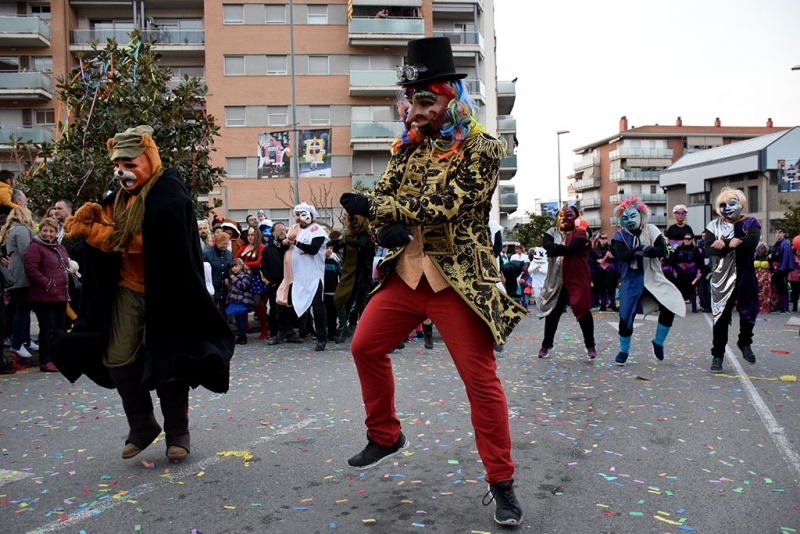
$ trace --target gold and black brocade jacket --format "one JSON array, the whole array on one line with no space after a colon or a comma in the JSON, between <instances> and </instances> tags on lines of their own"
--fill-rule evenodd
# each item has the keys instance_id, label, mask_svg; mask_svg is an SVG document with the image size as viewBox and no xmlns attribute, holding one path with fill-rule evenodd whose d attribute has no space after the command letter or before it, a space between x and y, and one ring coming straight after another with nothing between
<instances>
[{"instance_id":1,"label":"gold and black brocade jacket","mask_svg":"<svg viewBox=\"0 0 800 534\"><path fill-rule=\"evenodd\" d=\"M411 226L420 226L424 251L451 286L490 328L496 344L503 344L515 326L527 312L496 286L502 280L492 251L489 224L492 196L497 186L500 160L506 155L503 143L482 131L470 136L461 145L458 152L441 161L428 142L400 147L391 158L387 168L378 182L370 202L370 218L377 231L387 223L398 222ZM379 270L381 285L394 269L396 260L405 247L398 247L389 251Z\"/></svg>"}]
</instances>

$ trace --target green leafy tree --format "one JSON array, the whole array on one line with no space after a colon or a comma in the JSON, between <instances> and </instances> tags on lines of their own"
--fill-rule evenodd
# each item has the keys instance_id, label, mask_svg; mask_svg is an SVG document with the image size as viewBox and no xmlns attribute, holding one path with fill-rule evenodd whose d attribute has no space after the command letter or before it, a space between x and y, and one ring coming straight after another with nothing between
<instances>
[{"instance_id":1,"label":"green leafy tree","mask_svg":"<svg viewBox=\"0 0 800 534\"><path fill-rule=\"evenodd\" d=\"M519 240L525 251L532 247L538 247L542 245L542 237L545 231L555 225L555 220L551 215L547 214L536 215L531 212L526 212L526 216L530 221L526 223L520 223L515 226L514 230L508 233L507 238Z\"/></svg>"},{"instance_id":2,"label":"green leafy tree","mask_svg":"<svg viewBox=\"0 0 800 534\"><path fill-rule=\"evenodd\" d=\"M219 127L205 109L207 88L198 78L185 76L178 84L171 80L170 69L157 64L160 54L152 51L149 44L141 40L137 29L131 35L131 42L121 47L112 39L103 50L93 43L93 52L78 57L79 65L68 74L57 78L58 97L67 113L66 125L59 117L57 140L53 143L18 146L17 157L33 159L30 171L19 180L34 211L41 212L60 198L71 199L77 207L88 201L98 201L116 185L106 143L117 133L141 124L147 124L154 129L154 140L158 146L164 169L173 167L177 169L197 207L198 215L205 215L211 208L205 202L197 203L198 196L206 194L222 183L224 169L212 166L209 161L215 137L219 136ZM223 205L219 199L215 199L213 208Z\"/></svg>"},{"instance_id":3,"label":"green leafy tree","mask_svg":"<svg viewBox=\"0 0 800 534\"><path fill-rule=\"evenodd\" d=\"M780 203L785 209L784 217L780 219L774 219L770 225L772 230L778 225L785 228L787 236L790 240L795 236L800 235L800 201L791 202L785 199L780 199Z\"/></svg>"}]
</instances>

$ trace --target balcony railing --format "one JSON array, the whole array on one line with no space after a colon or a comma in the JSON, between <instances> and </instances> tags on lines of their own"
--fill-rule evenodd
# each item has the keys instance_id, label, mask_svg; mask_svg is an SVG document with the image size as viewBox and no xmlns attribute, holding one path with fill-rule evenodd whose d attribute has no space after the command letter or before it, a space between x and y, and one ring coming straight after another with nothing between
<instances>
[{"instance_id":1,"label":"balcony railing","mask_svg":"<svg viewBox=\"0 0 800 534\"><path fill-rule=\"evenodd\" d=\"M498 81L497 86L498 115L510 115L514 106L516 95L516 90L515 83L507 81Z\"/></svg>"},{"instance_id":2,"label":"balcony railing","mask_svg":"<svg viewBox=\"0 0 800 534\"><path fill-rule=\"evenodd\" d=\"M0 46L5 47L35 47L50 46L51 32L49 24L44 20L38 17L16 16L0 15Z\"/></svg>"},{"instance_id":3,"label":"balcony railing","mask_svg":"<svg viewBox=\"0 0 800 534\"><path fill-rule=\"evenodd\" d=\"M580 202L581 209L597 208L601 206L601 199L596 197L590 198L583 198Z\"/></svg>"},{"instance_id":4,"label":"balcony railing","mask_svg":"<svg viewBox=\"0 0 800 534\"><path fill-rule=\"evenodd\" d=\"M194 47L204 45L205 37L205 30L141 30L141 39L157 46L189 46ZM115 39L117 43L122 44L129 42L132 29L123 30L101 29L74 29L70 32L72 36L71 45L90 45L94 41L104 44L109 39Z\"/></svg>"},{"instance_id":5,"label":"balcony railing","mask_svg":"<svg viewBox=\"0 0 800 534\"><path fill-rule=\"evenodd\" d=\"M515 211L518 206L518 193L508 193L506 194L501 194L499 204L501 211L510 212Z\"/></svg>"},{"instance_id":6,"label":"balcony railing","mask_svg":"<svg viewBox=\"0 0 800 534\"><path fill-rule=\"evenodd\" d=\"M616 205L624 200L633 196L639 197L643 202L653 204L665 204L667 200L667 195L660 193L644 193L640 194L619 194L609 196L609 201L612 205Z\"/></svg>"},{"instance_id":7,"label":"balcony railing","mask_svg":"<svg viewBox=\"0 0 800 534\"><path fill-rule=\"evenodd\" d=\"M610 182L630 182L653 181L659 181L659 171L639 171L621 170L619 171L610 172L609 179Z\"/></svg>"},{"instance_id":8,"label":"balcony railing","mask_svg":"<svg viewBox=\"0 0 800 534\"><path fill-rule=\"evenodd\" d=\"M393 139L403 131L403 123L399 122L353 122L351 125L351 138L360 139L358 138L375 139Z\"/></svg>"},{"instance_id":9,"label":"balcony railing","mask_svg":"<svg viewBox=\"0 0 800 534\"><path fill-rule=\"evenodd\" d=\"M573 163L573 168L575 172L578 172L591 167L600 165L600 158L597 156L589 156L585 157L578 161Z\"/></svg>"},{"instance_id":10,"label":"balcony railing","mask_svg":"<svg viewBox=\"0 0 800 534\"><path fill-rule=\"evenodd\" d=\"M387 18L383 19L367 18L354 18L348 22L348 44L352 46L375 46L384 45L391 46L403 44L409 39L425 37L424 18Z\"/></svg>"},{"instance_id":11,"label":"balcony railing","mask_svg":"<svg viewBox=\"0 0 800 534\"><path fill-rule=\"evenodd\" d=\"M476 47L482 52L484 48L484 39L481 33L476 31L451 31L433 30L433 37L446 37L450 40L454 53L456 53L460 47L472 49Z\"/></svg>"},{"instance_id":12,"label":"balcony railing","mask_svg":"<svg viewBox=\"0 0 800 534\"><path fill-rule=\"evenodd\" d=\"M43 99L48 100L52 98L53 86L53 82L52 78L48 73L40 72L13 72L0 74L0 99Z\"/></svg>"},{"instance_id":13,"label":"balcony railing","mask_svg":"<svg viewBox=\"0 0 800 534\"><path fill-rule=\"evenodd\" d=\"M512 117L505 117L501 118L498 118L498 131L516 131L516 119Z\"/></svg>"},{"instance_id":14,"label":"balcony railing","mask_svg":"<svg viewBox=\"0 0 800 534\"><path fill-rule=\"evenodd\" d=\"M484 4L484 0L433 0L433 5L440 4L474 4L480 6L482 11Z\"/></svg>"},{"instance_id":15,"label":"balcony railing","mask_svg":"<svg viewBox=\"0 0 800 534\"><path fill-rule=\"evenodd\" d=\"M396 84L397 80L396 70L377 70L373 71L357 70L350 70L350 88L349 92L350 96L389 96L397 94L399 88Z\"/></svg>"},{"instance_id":16,"label":"balcony railing","mask_svg":"<svg viewBox=\"0 0 800 534\"><path fill-rule=\"evenodd\" d=\"M54 139L54 134L53 129L43 128L4 127L0 129L0 145L7 146L12 144L11 138L24 142L41 143L46 141L51 143Z\"/></svg>"},{"instance_id":17,"label":"balcony railing","mask_svg":"<svg viewBox=\"0 0 800 534\"><path fill-rule=\"evenodd\" d=\"M468 86L470 96L474 99L478 98L485 101L486 95L486 91L485 84L481 80L477 79L473 79L467 78L462 81Z\"/></svg>"},{"instance_id":18,"label":"balcony railing","mask_svg":"<svg viewBox=\"0 0 800 534\"><path fill-rule=\"evenodd\" d=\"M631 158L667 158L671 159L673 156L673 149L667 148L640 148L625 147L609 152L609 160Z\"/></svg>"},{"instance_id":19,"label":"balcony railing","mask_svg":"<svg viewBox=\"0 0 800 534\"><path fill-rule=\"evenodd\" d=\"M601 219L597 218L585 218L582 220L586 220L590 228L599 228L601 225Z\"/></svg>"},{"instance_id":20,"label":"balcony railing","mask_svg":"<svg viewBox=\"0 0 800 534\"><path fill-rule=\"evenodd\" d=\"M584 178L576 181L571 185L575 191L581 191L594 188L600 187L600 178Z\"/></svg>"}]
</instances>

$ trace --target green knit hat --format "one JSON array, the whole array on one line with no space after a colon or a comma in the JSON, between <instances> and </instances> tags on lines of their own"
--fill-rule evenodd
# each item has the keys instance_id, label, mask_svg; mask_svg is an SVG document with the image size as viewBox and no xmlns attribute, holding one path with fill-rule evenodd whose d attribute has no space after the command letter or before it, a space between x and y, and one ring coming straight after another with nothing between
<instances>
[{"instance_id":1,"label":"green knit hat","mask_svg":"<svg viewBox=\"0 0 800 534\"><path fill-rule=\"evenodd\" d=\"M113 139L108 140L108 148L111 153L110 158L111 161L122 158L127 159L133 159L139 156L145 152L146 146L140 146L142 138L145 133L152 138L154 131L150 126L145 125L141 125L136 127L128 129L124 132L116 134Z\"/></svg>"}]
</instances>

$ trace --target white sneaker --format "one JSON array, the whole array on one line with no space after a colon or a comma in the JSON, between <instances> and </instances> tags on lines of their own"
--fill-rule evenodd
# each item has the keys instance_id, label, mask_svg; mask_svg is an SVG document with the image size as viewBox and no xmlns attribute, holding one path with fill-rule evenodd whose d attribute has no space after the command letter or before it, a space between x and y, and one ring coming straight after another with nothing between
<instances>
[{"instance_id":1,"label":"white sneaker","mask_svg":"<svg viewBox=\"0 0 800 534\"><path fill-rule=\"evenodd\" d=\"M32 356L30 352L26 349L24 345L21 345L18 349L12 348L11 350L17 355L24 358L31 358Z\"/></svg>"},{"instance_id":2,"label":"white sneaker","mask_svg":"<svg viewBox=\"0 0 800 534\"><path fill-rule=\"evenodd\" d=\"M39 349L39 345L32 340L26 345L28 349L36 351L40 350Z\"/></svg>"}]
</instances>

